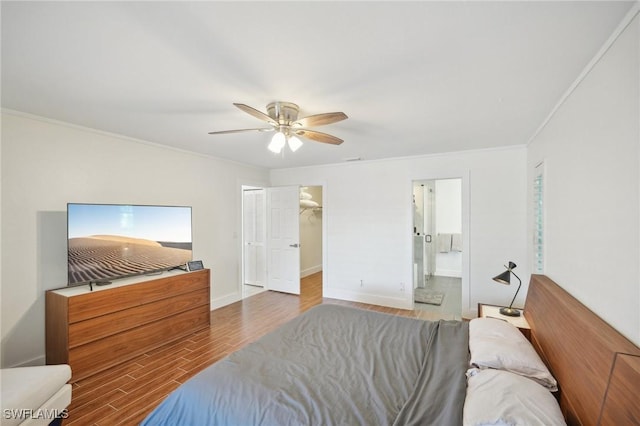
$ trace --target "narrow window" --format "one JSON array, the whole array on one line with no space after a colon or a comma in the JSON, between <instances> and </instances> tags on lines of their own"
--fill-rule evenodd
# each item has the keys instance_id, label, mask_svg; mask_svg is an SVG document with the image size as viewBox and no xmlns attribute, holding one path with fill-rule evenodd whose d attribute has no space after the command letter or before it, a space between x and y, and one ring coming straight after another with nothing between
<instances>
[{"instance_id":1,"label":"narrow window","mask_svg":"<svg viewBox=\"0 0 640 426\"><path fill-rule=\"evenodd\" d=\"M533 269L534 273L540 274L544 273L544 244L545 240L544 231L544 170L543 163L539 163L534 170L533 195L534 239L533 250L534 256Z\"/></svg>"}]
</instances>

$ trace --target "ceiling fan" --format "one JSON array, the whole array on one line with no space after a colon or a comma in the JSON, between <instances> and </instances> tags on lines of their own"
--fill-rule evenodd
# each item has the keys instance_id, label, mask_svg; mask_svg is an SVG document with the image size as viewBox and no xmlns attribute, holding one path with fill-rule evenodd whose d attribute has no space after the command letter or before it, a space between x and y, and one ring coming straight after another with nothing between
<instances>
[{"instance_id":1,"label":"ceiling fan","mask_svg":"<svg viewBox=\"0 0 640 426\"><path fill-rule=\"evenodd\" d=\"M329 134L316 131L308 128L334 123L349 118L342 112L324 113L298 118L299 108L295 103L277 101L267 104L267 114L247 105L238 103L232 104L243 111L267 123L268 127L208 132L213 135L252 131L276 131L268 147L273 153L280 153L286 144L294 152L303 145L298 136L318 142L336 145L342 144L343 140Z\"/></svg>"}]
</instances>

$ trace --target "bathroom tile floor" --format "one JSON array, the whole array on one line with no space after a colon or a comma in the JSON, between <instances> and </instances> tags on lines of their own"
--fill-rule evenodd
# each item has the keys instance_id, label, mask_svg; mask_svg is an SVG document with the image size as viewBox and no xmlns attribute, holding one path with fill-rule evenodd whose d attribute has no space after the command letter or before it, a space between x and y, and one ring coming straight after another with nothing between
<instances>
[{"instance_id":1,"label":"bathroom tile floor","mask_svg":"<svg viewBox=\"0 0 640 426\"><path fill-rule=\"evenodd\" d=\"M415 310L420 310L439 314L440 318L459 320L461 319L461 302L462 298L461 283L461 278L437 276L432 276L425 280L425 288L428 290L439 291L444 293L443 301L441 305L433 305L415 302L414 307Z\"/></svg>"}]
</instances>

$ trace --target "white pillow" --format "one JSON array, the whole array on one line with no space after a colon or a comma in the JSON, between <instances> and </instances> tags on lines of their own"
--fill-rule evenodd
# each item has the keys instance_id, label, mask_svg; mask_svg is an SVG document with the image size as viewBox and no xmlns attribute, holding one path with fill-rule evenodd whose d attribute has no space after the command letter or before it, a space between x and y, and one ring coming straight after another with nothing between
<instances>
[{"instance_id":1,"label":"white pillow","mask_svg":"<svg viewBox=\"0 0 640 426\"><path fill-rule=\"evenodd\" d=\"M468 384L463 413L463 426L498 425L547 426L566 425L558 403L552 394L543 387L533 381L521 376L506 371L489 369L484 370L472 369L468 372Z\"/></svg>"},{"instance_id":2,"label":"white pillow","mask_svg":"<svg viewBox=\"0 0 640 426\"><path fill-rule=\"evenodd\" d=\"M557 392L557 382L540 358L531 344L515 326L503 320L491 318L477 318L470 321L469 328L469 339L470 361L471 365L481 368L490 368L509 371L530 378L544 386L550 391Z\"/></svg>"}]
</instances>

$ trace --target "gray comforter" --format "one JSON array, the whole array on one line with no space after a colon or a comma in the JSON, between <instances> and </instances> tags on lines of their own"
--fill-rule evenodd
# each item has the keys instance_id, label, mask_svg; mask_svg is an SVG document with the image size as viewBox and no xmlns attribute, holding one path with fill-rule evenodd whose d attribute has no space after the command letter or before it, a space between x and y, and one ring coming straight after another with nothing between
<instances>
[{"instance_id":1,"label":"gray comforter","mask_svg":"<svg viewBox=\"0 0 640 426\"><path fill-rule=\"evenodd\" d=\"M310 310L253 343L212 365L185 383L165 399L144 421L144 425L460 425L466 389L465 371L468 365L468 323L449 321L430 322L334 305L320 305Z\"/></svg>"}]
</instances>

